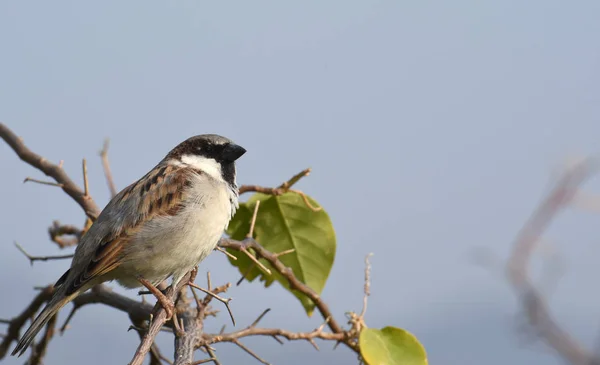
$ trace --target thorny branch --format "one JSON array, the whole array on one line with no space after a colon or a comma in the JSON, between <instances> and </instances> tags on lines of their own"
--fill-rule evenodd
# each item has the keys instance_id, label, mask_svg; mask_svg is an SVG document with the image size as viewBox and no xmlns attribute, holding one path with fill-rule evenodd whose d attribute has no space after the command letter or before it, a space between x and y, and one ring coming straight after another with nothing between
<instances>
[{"instance_id":1,"label":"thorny branch","mask_svg":"<svg viewBox=\"0 0 600 365\"><path fill-rule=\"evenodd\" d=\"M284 265L277 257L277 255L268 251L252 238L247 238L242 242L226 238L222 238L219 244L221 247L234 249L240 251L251 248L261 257L268 261L272 267L276 269L288 282L291 288L296 290L302 293L312 300L323 317L327 322L329 328L335 333L345 333L342 328L334 318L328 306L315 291L303 283L294 275L292 270Z\"/></svg>"},{"instance_id":2,"label":"thorny branch","mask_svg":"<svg viewBox=\"0 0 600 365\"><path fill-rule=\"evenodd\" d=\"M319 295L295 277L291 269L284 266L279 257L287 252L271 253L250 237L242 242L226 238L221 239L219 246L245 252L254 258L247 250L252 249L260 258L264 258L275 270L288 280L291 287L311 299L323 317L324 323L312 332L293 332L277 328L258 328L257 324L269 310L264 312L252 324L241 330L229 333L209 334L203 332L203 320L216 312L208 307L212 299L229 288L228 284L212 289L209 281L208 293L204 299L189 300L184 288L196 272L188 273L175 288L169 287L166 292L167 297L177 302L176 312L184 332L176 335L174 364L199 364L209 362L220 364L211 345L220 342L229 342L237 345L261 362L267 363L250 349L241 343L240 339L251 336L269 336L281 343L281 339L307 341L318 349L314 339L329 340L345 344L357 353L356 327L345 330L334 318L329 308ZM140 365L149 352L151 356L151 364L156 365L162 360L170 363L158 350L154 342L156 335L166 327L173 328L173 322L165 323L166 311L157 303L154 307L144 301L140 302L114 292L106 285L100 284L73 300L71 310L60 332L68 328L69 321L79 309L89 304L103 304L127 313L142 339L129 365ZM21 159L54 179L56 185L60 187L81 206L88 218L83 229L70 225L62 225L56 221L49 229L50 238L62 248L76 245L91 223L100 211L89 193L87 177L87 165L83 160L84 190L78 187L68 176L62 168L62 160L57 166L30 150L10 129L0 122L0 136L15 152ZM0 320L8 325L7 333L0 344L0 360L5 356L11 343L18 340L20 331L50 297L55 289L50 285L42 289L22 313L10 320ZM312 206L304 194L290 188L299 180L311 172L307 168L276 188L268 188L252 185L245 185L240 188L240 193L252 191L275 195L291 191L302 195L306 203L314 210L321 209ZM42 339L32 351L31 364L40 363L55 330L55 317L48 325ZM111 194L115 195L116 191L108 163L107 150L108 146L106 142L100 154L102 159L104 171ZM204 349L210 357L194 362L193 355L196 349ZM30 261L56 259L60 257L33 256L20 249ZM327 326L332 332L325 331ZM28 181L40 181L29 178ZM192 290L195 299L197 294ZM271 272L265 267L265 272ZM195 308L190 305L196 303Z\"/></svg>"},{"instance_id":3,"label":"thorny branch","mask_svg":"<svg viewBox=\"0 0 600 365\"><path fill-rule=\"evenodd\" d=\"M239 189L240 195L249 192L256 192L265 194L278 196L288 192L292 192L297 194L301 196L305 203L310 209L314 211L318 211L322 210L322 207L317 207L313 206L306 195L302 191L291 189L292 186L297 183L300 179L309 175L312 169L307 168L294 176L276 188L264 187L256 185L242 185Z\"/></svg>"}]
</instances>

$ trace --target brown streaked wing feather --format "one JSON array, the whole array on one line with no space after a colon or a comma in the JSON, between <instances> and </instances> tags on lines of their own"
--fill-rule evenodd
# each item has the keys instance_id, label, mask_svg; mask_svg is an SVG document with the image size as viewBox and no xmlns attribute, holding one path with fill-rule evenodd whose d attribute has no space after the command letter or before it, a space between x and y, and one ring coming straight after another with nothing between
<instances>
[{"instance_id":1,"label":"brown streaked wing feather","mask_svg":"<svg viewBox=\"0 0 600 365\"><path fill-rule=\"evenodd\" d=\"M113 270L120 265L123 248L130 242L132 238L142 227L142 223L159 216L173 216L179 211L187 189L190 185L193 172L176 166L166 165L153 170L137 182L127 187L108 204L134 204L134 208L137 212L137 216L125 223L121 230L104 238L89 263L85 271L75 278L67 293L73 293L88 282Z\"/></svg>"}]
</instances>

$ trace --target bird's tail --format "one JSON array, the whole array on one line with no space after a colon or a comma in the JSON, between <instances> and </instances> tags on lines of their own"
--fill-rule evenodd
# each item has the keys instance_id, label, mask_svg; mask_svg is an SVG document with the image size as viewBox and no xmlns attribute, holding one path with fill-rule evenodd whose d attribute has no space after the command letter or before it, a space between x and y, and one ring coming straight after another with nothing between
<instances>
[{"instance_id":1,"label":"bird's tail","mask_svg":"<svg viewBox=\"0 0 600 365\"><path fill-rule=\"evenodd\" d=\"M11 355L13 356L18 353L20 357L27 349L37 334L58 311L77 296L80 293L76 292L68 296L64 296L63 291L59 290L39 314L25 333L20 339L17 345Z\"/></svg>"}]
</instances>

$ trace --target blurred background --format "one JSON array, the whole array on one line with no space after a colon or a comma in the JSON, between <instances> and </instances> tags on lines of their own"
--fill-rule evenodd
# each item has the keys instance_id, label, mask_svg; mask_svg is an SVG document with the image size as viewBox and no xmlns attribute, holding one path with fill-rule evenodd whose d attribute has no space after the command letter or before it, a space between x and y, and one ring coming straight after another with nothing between
<instances>
[{"instance_id":1,"label":"blurred background","mask_svg":"<svg viewBox=\"0 0 600 365\"><path fill-rule=\"evenodd\" d=\"M239 162L238 183L275 186L307 166L314 172L297 186L320 202L331 216L338 238L337 257L323 296L340 322L347 310L360 311L362 305L364 256L372 251L372 294L366 319L369 327L398 326L415 333L427 348L430 364L560 364L554 352L520 332L519 305L500 270L516 234L545 193L553 176L565 158L596 153L600 134L600 45L599 1L565 1L311 1L293 2L105 1L95 3L57 0L45 2L0 1L0 120L22 137L30 148L55 162L63 160L66 171L81 185L80 158L87 158L91 193L101 207L110 199L98 153L105 138L109 136L112 171L119 190L143 175L176 144L194 134L220 133L247 147L248 152ZM47 228L53 220L80 225L85 219L79 207L58 188L22 182L25 177L44 178L42 174L19 160L5 144L0 142L0 228L0 318L13 318L34 296L33 287L54 282L70 264L66 261L30 264L13 245L14 240L36 255L64 254L48 239ZM556 320L585 346L592 348L600 331L600 294L595 290L599 269L598 215L571 209L561 215L546 234L561 268L546 288ZM73 318L71 329L51 342L45 364L99 364L128 362L139 341L125 314L102 306L87 306ZM318 315L308 319L298 301L276 285L266 290L258 283L244 283L229 292L239 328L250 323L267 307L273 308L261 324L308 332L320 324ZM278 344L268 337L243 341L272 364L354 364L357 358L349 350L322 343L320 353L307 343ZM216 253L203 263L197 283L204 284L204 273L210 269L215 285L240 278L222 254ZM225 344L215 346L222 364L258 363L236 347ZM232 329L227 315L207 320L207 330ZM493 258L484 268L472 260L474 249ZM171 336L158 336L164 353L171 355ZM8 365L25 361L11 358L2 360ZM598 178L585 186L593 192Z\"/></svg>"}]
</instances>

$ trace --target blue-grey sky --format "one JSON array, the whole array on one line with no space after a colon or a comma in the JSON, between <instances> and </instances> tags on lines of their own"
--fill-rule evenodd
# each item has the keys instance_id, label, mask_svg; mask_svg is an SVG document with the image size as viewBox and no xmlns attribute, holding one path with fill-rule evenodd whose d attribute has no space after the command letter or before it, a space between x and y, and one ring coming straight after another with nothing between
<instances>
[{"instance_id":1,"label":"blue-grey sky","mask_svg":"<svg viewBox=\"0 0 600 365\"><path fill-rule=\"evenodd\" d=\"M90 190L100 206L105 205L109 197L97 154L105 137L110 137L112 168L119 189L142 176L176 144L194 134L220 133L247 147L248 152L239 162L239 182L274 186L305 167L313 167L313 174L297 186L321 202L331 216L339 239L336 260L323 296L341 322L345 311L361 309L364 255L373 251L372 291L366 323L371 327L400 326L416 334L425 344L432 364L560 364L543 346L524 345L516 334L518 306L500 273L474 266L468 256L475 246L491 250L499 261L506 258L513 237L543 195L553 171L568 156L596 153L600 134L600 48L598 44L600 3L592 0L567 3L563 1L308 1L294 2L248 1L209 2L189 1L0 2L0 120L20 135L31 148L56 162L63 159L66 171L81 182L80 165L82 157L89 159ZM81 209L57 188L21 183L26 176L40 178L44 175L19 161L8 147L0 142L1 189L4 194L0 208L0 290L8 298L0 302L0 317L13 317L33 296L32 286L50 284L68 267L68 262L37 263L32 267L12 245L15 240L37 255L60 252L48 240L46 229L54 219L79 225L84 221ZM559 252L567 270L550 298L557 319L586 344L592 344L600 329L600 297L595 289L599 251L597 215L572 211L563 214L548 233L551 244ZM99 306L88 306L76 316L69 331L52 341L46 363L127 363L138 341L124 314ZM309 331L320 323L318 317L307 319L296 299L275 285L266 291L259 283L245 283L229 292L240 327L250 322L266 307L274 308L262 324ZM278 344L269 339L245 341L274 364L350 364L356 357L344 348L332 352L326 343L318 353L307 343ZM237 280L238 274L221 254L213 254L200 268L211 271L215 283ZM216 346L223 364L251 363L255 360L227 344ZM225 315L206 323L213 332L230 321ZM168 354L171 340L166 336L159 341ZM23 363L11 358L5 364Z\"/></svg>"}]
</instances>

